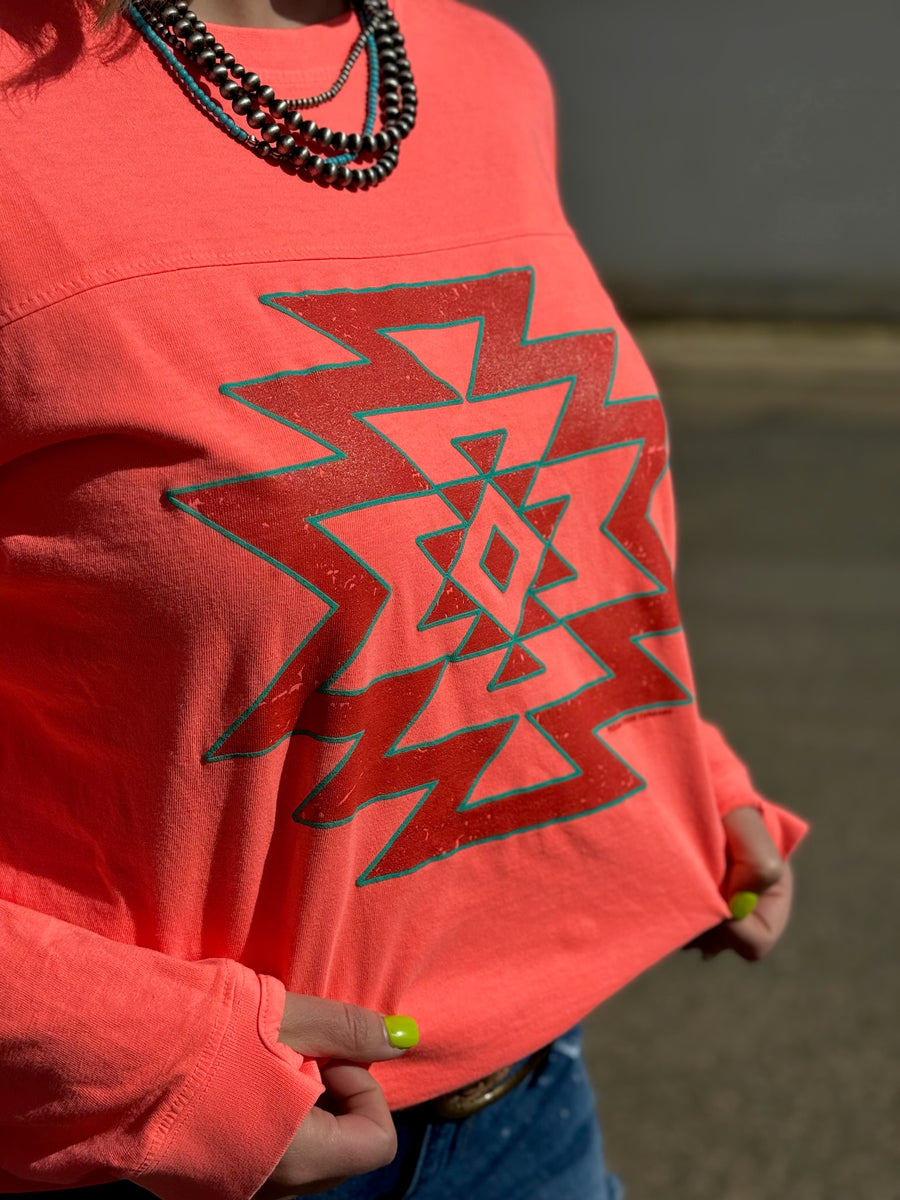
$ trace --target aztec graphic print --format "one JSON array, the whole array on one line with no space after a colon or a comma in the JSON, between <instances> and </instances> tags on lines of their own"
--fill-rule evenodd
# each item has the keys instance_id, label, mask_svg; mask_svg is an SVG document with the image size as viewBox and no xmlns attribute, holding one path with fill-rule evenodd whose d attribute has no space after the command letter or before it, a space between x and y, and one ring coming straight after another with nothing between
<instances>
[{"instance_id":1,"label":"aztec graphic print","mask_svg":"<svg viewBox=\"0 0 900 1200\"><path fill-rule=\"evenodd\" d=\"M301 739L310 777L293 815L301 826L340 827L378 799L409 795L413 808L357 881L360 885L403 875L478 843L598 812L641 791L644 779L603 741L603 730L626 717L692 702L691 694L653 653L653 638L681 634L668 557L650 515L653 495L667 468L665 418L656 395L610 400L616 362L616 334L611 328L528 340L533 273L525 267L467 279L369 289L263 296L261 302L325 335L340 347L342 361L224 386L222 392L303 433L309 457L277 470L169 491L169 501L295 578L312 610L309 633L273 678L206 753L206 761L266 753L287 737Z\"/></svg>"}]
</instances>

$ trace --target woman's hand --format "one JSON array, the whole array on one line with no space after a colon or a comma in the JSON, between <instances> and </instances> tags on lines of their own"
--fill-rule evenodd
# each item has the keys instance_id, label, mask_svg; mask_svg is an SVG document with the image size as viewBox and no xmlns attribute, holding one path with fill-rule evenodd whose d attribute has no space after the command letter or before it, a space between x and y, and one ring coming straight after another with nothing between
<instances>
[{"instance_id":1,"label":"woman's hand","mask_svg":"<svg viewBox=\"0 0 900 1200\"><path fill-rule=\"evenodd\" d=\"M731 811L723 819L727 843L728 870L726 875L724 893L729 900L741 892L757 893L759 898L751 912L741 919L726 920L702 934L683 948L700 948L704 959L713 957L725 950L732 950L749 961L758 961L770 952L784 931L790 916L793 887L793 874L789 863L781 858L759 812L752 807L742 806Z\"/></svg>"},{"instance_id":2,"label":"woman's hand","mask_svg":"<svg viewBox=\"0 0 900 1200\"><path fill-rule=\"evenodd\" d=\"M391 1044L384 1017L372 1011L351 1005L288 992L278 1039L306 1056L330 1060L319 1066L326 1091L300 1125L274 1172L254 1195L254 1200L279 1200L326 1191L352 1176L372 1171L390 1163L397 1152L396 1131L382 1090L363 1064L400 1057L406 1051Z\"/></svg>"}]
</instances>

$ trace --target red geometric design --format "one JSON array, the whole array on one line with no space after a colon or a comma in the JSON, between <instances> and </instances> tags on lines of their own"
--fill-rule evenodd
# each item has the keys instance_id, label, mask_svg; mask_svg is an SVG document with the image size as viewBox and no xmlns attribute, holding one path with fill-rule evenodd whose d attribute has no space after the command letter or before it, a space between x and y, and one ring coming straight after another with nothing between
<instances>
[{"instance_id":1,"label":"red geometric design","mask_svg":"<svg viewBox=\"0 0 900 1200\"><path fill-rule=\"evenodd\" d=\"M555 620L532 596L528 596L525 601L522 620L518 632L519 636L524 637L555 624Z\"/></svg>"},{"instance_id":2,"label":"red geometric design","mask_svg":"<svg viewBox=\"0 0 900 1200\"><path fill-rule=\"evenodd\" d=\"M544 670L543 665L522 647L514 644L500 672L495 679L495 685L504 685L532 675L537 671Z\"/></svg>"},{"instance_id":3,"label":"red geometric design","mask_svg":"<svg viewBox=\"0 0 900 1200\"><path fill-rule=\"evenodd\" d=\"M474 614L475 606L469 597L464 594L451 580L447 580L438 598L423 624L424 627L461 616Z\"/></svg>"},{"instance_id":4,"label":"red geometric design","mask_svg":"<svg viewBox=\"0 0 900 1200\"><path fill-rule=\"evenodd\" d=\"M466 522L470 522L480 502L485 484L481 478L455 484L445 485L441 489L444 496L457 510Z\"/></svg>"},{"instance_id":5,"label":"red geometric design","mask_svg":"<svg viewBox=\"0 0 900 1200\"><path fill-rule=\"evenodd\" d=\"M493 468L502 448L504 439L502 433L457 439L457 447L482 471L486 473Z\"/></svg>"},{"instance_id":6,"label":"red geometric design","mask_svg":"<svg viewBox=\"0 0 900 1200\"><path fill-rule=\"evenodd\" d=\"M421 545L442 571L449 572L466 532L464 528L447 530L421 539Z\"/></svg>"},{"instance_id":7,"label":"red geometric design","mask_svg":"<svg viewBox=\"0 0 900 1200\"><path fill-rule=\"evenodd\" d=\"M575 578L575 574L571 567L561 560L552 547L548 547L544 559L534 586L536 591L567 580Z\"/></svg>"},{"instance_id":8,"label":"red geometric design","mask_svg":"<svg viewBox=\"0 0 900 1200\"><path fill-rule=\"evenodd\" d=\"M479 331L479 323L475 321L458 326L391 330L388 335L412 352L421 364L440 379L448 383L462 395L466 393Z\"/></svg>"},{"instance_id":9,"label":"red geometric design","mask_svg":"<svg viewBox=\"0 0 900 1200\"><path fill-rule=\"evenodd\" d=\"M519 507L523 502L532 484L535 474L535 470L531 468L494 476L494 483L510 500L515 507Z\"/></svg>"},{"instance_id":10,"label":"red geometric design","mask_svg":"<svg viewBox=\"0 0 900 1200\"><path fill-rule=\"evenodd\" d=\"M509 635L490 618L486 613L482 613L464 645L464 653L468 655L484 652L496 648L509 642Z\"/></svg>"},{"instance_id":11,"label":"red geometric design","mask_svg":"<svg viewBox=\"0 0 900 1200\"><path fill-rule=\"evenodd\" d=\"M293 819L340 839L342 824L381 797L418 793L417 808L399 821L384 815L383 848L358 878L360 884L396 878L461 851L489 854L497 840L597 811L641 790L644 780L595 733L620 715L690 703L690 693L642 647L644 639L679 628L670 564L658 533L645 514L667 463L665 421L658 399L611 395L617 339L613 329L560 334L549 306L541 309L546 336L529 335L534 274L525 268L444 282L263 297L277 320L350 348L359 361L224 385L227 393L287 427L303 422L303 436L322 444L322 455L299 464L286 450L283 464L255 475L202 481L166 493L174 507L201 520L210 537L224 536L317 595L329 609L285 660L271 662L271 681L261 692L234 699L225 730L203 757L211 765L221 758L256 757L287 741L286 779L293 755L308 755L309 738L349 747L338 766L306 795L298 795ZM577 558L569 542L565 562L549 547L534 587L575 577L597 604L566 613L560 599L566 586L547 592L559 620L544 627L540 607L523 595L519 635L533 630L528 653L515 644L496 684L533 665L508 686L490 686L492 663L475 652L510 645L511 636L483 611L469 637L461 623L422 623L424 588L440 586L423 549L448 573L466 535L440 495L435 473L364 419L366 397L373 412L404 413L411 442L428 447L429 411L467 413L466 435L446 447L447 481L460 477L461 446L484 473L493 470L503 447L509 464L538 463L535 479L556 496L577 477L584 529L592 530ZM516 761L503 759L510 732L526 714L531 726L575 764L571 775L516 789ZM480 338L453 337L440 369L467 384L464 398L382 330L457 326L478 321ZM528 397L569 378L548 445L530 446ZM539 503L525 517L548 543L566 528L566 499ZM488 766L510 783L501 802L464 806ZM615 488L590 490L603 469L604 450L632 446ZM477 354L467 374L458 358L466 344ZM561 648L561 662L541 652L544 638ZM524 547L511 525L523 519L508 509L510 541ZM449 588L438 602L451 608L462 603ZM359 686L344 686L343 676L355 669ZM470 436L481 415L486 437ZM648 586L635 588L635 571Z\"/></svg>"},{"instance_id":12,"label":"red geometric design","mask_svg":"<svg viewBox=\"0 0 900 1200\"><path fill-rule=\"evenodd\" d=\"M547 540L551 538L558 522L568 503L568 499L564 497L557 500L551 501L526 509L524 515L538 533Z\"/></svg>"},{"instance_id":13,"label":"red geometric design","mask_svg":"<svg viewBox=\"0 0 900 1200\"><path fill-rule=\"evenodd\" d=\"M516 560L516 551L499 531L495 529L492 534L482 559L482 566L499 586L505 589L509 583Z\"/></svg>"}]
</instances>

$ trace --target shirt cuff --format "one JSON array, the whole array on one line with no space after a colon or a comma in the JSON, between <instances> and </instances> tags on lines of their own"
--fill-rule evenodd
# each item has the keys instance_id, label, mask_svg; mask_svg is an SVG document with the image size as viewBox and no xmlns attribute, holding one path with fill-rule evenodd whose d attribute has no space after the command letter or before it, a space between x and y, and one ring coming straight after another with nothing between
<instances>
[{"instance_id":1,"label":"shirt cuff","mask_svg":"<svg viewBox=\"0 0 900 1200\"><path fill-rule=\"evenodd\" d=\"M173 1105L159 1130L147 1166L130 1179L164 1200L249 1200L274 1171L300 1124L324 1090L316 1063L277 1040L286 992L283 984L272 976L259 975L238 963L231 962L231 1002L221 1033L211 1038L191 1079Z\"/></svg>"}]
</instances>

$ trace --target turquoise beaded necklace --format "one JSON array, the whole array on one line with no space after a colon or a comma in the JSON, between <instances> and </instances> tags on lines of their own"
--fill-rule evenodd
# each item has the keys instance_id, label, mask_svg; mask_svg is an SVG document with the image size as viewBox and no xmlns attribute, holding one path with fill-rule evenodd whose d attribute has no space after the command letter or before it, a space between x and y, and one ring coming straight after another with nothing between
<instances>
[{"instance_id":1,"label":"turquoise beaded necklace","mask_svg":"<svg viewBox=\"0 0 900 1200\"><path fill-rule=\"evenodd\" d=\"M293 168L299 175L355 190L377 185L396 168L401 141L414 127L417 103L415 86L398 25L385 0L352 0L360 25L360 33L333 87L313 97L283 101L254 74L235 62L185 3L156 4L143 0L132 0L126 11L132 22L207 115L229 135L260 156ZM362 134L336 133L302 116L303 110L322 104L341 90L363 48L367 54L368 76L366 115ZM240 126L188 71L182 59L192 60L252 127L262 130L259 137ZM380 106L383 128L374 132Z\"/></svg>"}]
</instances>

